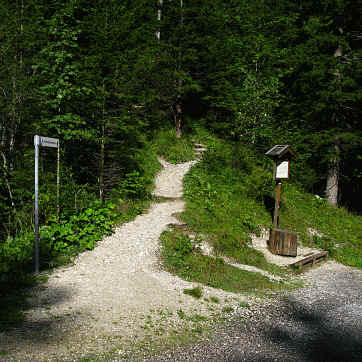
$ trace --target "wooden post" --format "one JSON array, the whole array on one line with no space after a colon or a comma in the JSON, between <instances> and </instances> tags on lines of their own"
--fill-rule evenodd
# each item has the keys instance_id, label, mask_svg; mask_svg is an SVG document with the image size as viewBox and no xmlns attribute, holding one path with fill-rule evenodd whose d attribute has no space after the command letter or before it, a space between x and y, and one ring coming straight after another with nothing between
<instances>
[{"instance_id":1,"label":"wooden post","mask_svg":"<svg viewBox=\"0 0 362 362\"><path fill-rule=\"evenodd\" d=\"M274 214L273 223L274 229L277 229L279 226L279 211L280 203L281 187L281 183L279 180L276 187L275 204Z\"/></svg>"}]
</instances>

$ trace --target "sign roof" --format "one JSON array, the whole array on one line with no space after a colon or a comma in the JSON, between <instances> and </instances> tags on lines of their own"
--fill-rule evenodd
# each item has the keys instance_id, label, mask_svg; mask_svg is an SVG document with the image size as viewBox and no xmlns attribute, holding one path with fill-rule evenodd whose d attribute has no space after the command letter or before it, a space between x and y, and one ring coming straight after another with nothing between
<instances>
[{"instance_id":1,"label":"sign roof","mask_svg":"<svg viewBox=\"0 0 362 362\"><path fill-rule=\"evenodd\" d=\"M288 145L275 145L269 150L264 154L266 155L273 158L280 158L289 153L291 154L292 158L296 158L297 156L295 152L291 150L290 146Z\"/></svg>"}]
</instances>

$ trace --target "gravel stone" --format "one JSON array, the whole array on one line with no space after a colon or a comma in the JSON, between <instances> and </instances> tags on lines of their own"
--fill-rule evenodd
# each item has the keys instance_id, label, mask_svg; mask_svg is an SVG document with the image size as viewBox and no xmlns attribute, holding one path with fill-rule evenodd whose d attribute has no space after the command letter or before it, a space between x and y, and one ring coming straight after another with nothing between
<instances>
[{"instance_id":1,"label":"gravel stone","mask_svg":"<svg viewBox=\"0 0 362 362\"><path fill-rule=\"evenodd\" d=\"M23 325L8 332L0 333L0 361L26 361L75 360L79 357L93 353L100 353L119 346L120 342L127 339L131 341L142 334L142 318L152 310L168 310L174 314L167 319L169 327L180 322L176 312L182 307L184 313L195 313L195 304L200 314L211 314L206 305L195 303L194 298L184 295L183 290L197 285L178 278L161 269L159 263L159 237L169 224L179 224L178 219L174 215L184 210L185 204L183 200L154 203L146 214L140 215L134 220L117 228L114 234L103 239L94 250L83 253L76 259L74 265L58 268L49 278L48 282L31 290L29 299L30 307L26 312L26 319ZM182 196L182 179L195 161L174 165L160 159L164 168L156 178L155 196L178 198ZM214 296L221 298L228 298L234 295L216 289L203 287L204 297Z\"/></svg>"},{"instance_id":2,"label":"gravel stone","mask_svg":"<svg viewBox=\"0 0 362 362\"><path fill-rule=\"evenodd\" d=\"M155 195L172 198L176 200L153 204L146 214L140 215L133 221L119 227L113 235L105 238L94 250L81 254L73 265L57 269L49 278L48 282L31 290L29 299L30 305L24 324L7 332L0 333L0 361L74 361L94 354L99 356L113 348L112 361L134 360L127 348L140 338L143 342L147 332L143 329L147 318L154 318L155 311L168 313L164 329L192 328L188 322L180 319L177 314L180 309L189 315L196 314L211 317L221 311L225 303L204 303L184 294L183 289L198 286L180 279L161 269L159 263L159 237L169 224L180 223L173 215L183 211L185 204L182 198L182 178L196 161L172 165L161 159L164 168L156 178ZM212 334L203 342L181 348L176 348L156 357L145 357L146 361L360 361L362 354L361 296L362 284L362 272L333 262L328 262L305 273L302 277L306 284L304 288L295 292L283 293L270 300L261 300L202 286L204 298L217 297L235 310L229 314L225 323L216 325ZM249 308L241 307L240 302L248 302Z\"/></svg>"},{"instance_id":3,"label":"gravel stone","mask_svg":"<svg viewBox=\"0 0 362 362\"><path fill-rule=\"evenodd\" d=\"M246 320L236 313L231 320L220 327L209 342L196 344L185 348L175 349L157 357L145 359L147 361L277 361L323 361L358 362L362 360L362 271L341 265L335 262L328 262L305 273L302 277L307 285L298 291L283 294L274 298L263 305L256 305L251 309L251 313Z\"/></svg>"}]
</instances>

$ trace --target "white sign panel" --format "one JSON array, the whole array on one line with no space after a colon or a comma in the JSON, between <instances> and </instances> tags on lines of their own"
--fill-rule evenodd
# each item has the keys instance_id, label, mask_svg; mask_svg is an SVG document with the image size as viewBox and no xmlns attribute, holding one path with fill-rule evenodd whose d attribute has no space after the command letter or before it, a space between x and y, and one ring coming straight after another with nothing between
<instances>
[{"instance_id":1,"label":"white sign panel","mask_svg":"<svg viewBox=\"0 0 362 362\"><path fill-rule=\"evenodd\" d=\"M289 177L289 161L284 161L277 165L276 172L276 179L284 179Z\"/></svg>"},{"instance_id":2,"label":"white sign panel","mask_svg":"<svg viewBox=\"0 0 362 362\"><path fill-rule=\"evenodd\" d=\"M39 136L40 140L39 145L42 147L49 147L58 148L59 146L59 140L55 138L52 138Z\"/></svg>"}]
</instances>

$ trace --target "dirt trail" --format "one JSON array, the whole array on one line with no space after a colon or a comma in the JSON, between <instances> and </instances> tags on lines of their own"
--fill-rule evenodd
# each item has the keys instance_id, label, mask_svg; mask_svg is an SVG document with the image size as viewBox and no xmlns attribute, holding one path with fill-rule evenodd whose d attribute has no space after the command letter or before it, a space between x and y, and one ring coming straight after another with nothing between
<instances>
[{"instance_id":1,"label":"dirt trail","mask_svg":"<svg viewBox=\"0 0 362 362\"><path fill-rule=\"evenodd\" d=\"M99 353L112 347L117 348L122 341L133 339L140 329L140 318L153 309L172 311L169 323L178 323L177 312L181 305L184 311L195 309L195 301L190 297L183 294L183 289L194 285L161 270L158 265L159 237L170 223L177 224L178 220L171 215L184 210L184 200L176 200L153 204L146 214L140 215L133 221L118 228L113 235L104 239L94 250L81 254L72 266L58 269L51 275L47 283L32 290L30 301L31 307L26 313L26 321L24 325L7 333L0 334L0 349L4 356L0 355L0 360L30 360L37 361L58 359L65 360L72 360L77 357L91 353ZM195 161L174 165L161 160L163 169L156 179L155 195L179 199L182 195L182 179ZM231 294L209 288L204 288L205 297L210 294L223 298ZM208 313L206 306L198 305L199 313Z\"/></svg>"},{"instance_id":2,"label":"dirt trail","mask_svg":"<svg viewBox=\"0 0 362 362\"><path fill-rule=\"evenodd\" d=\"M193 328L192 323L180 317L177 312L181 309L187 315L199 315L209 317L221 312L226 298L235 312L225 333L221 331L210 344L197 345L189 350L168 353L159 360L250 360L267 357L272 349L277 361L279 357L288 357L288 353L280 352L268 337L264 342L261 336L271 315L275 319L270 324L283 323L282 305L273 301L270 309L249 297L242 296L203 286L204 298L217 297L223 303L209 305L184 294L182 290L196 286L161 270L159 263L159 237L169 224L180 223L173 215L183 210L186 204L181 200L183 189L183 178L195 161L174 165L160 159L163 169L156 178L155 194L172 200L153 204L148 211L131 222L118 227L113 235L104 239L94 250L81 254L73 265L57 269L49 278L48 282L33 289L29 300L31 307L26 313L26 320L22 326L0 334L0 361L73 361L83 356L98 355L113 349L112 360L131 359L124 356L130 346L156 330L145 329L145 321L156 310L164 333L182 328ZM361 272L332 263L308 273L305 278L308 283L315 281L315 287L310 286L289 296L303 304L315 299L318 305L325 305L333 290L345 297L336 302L336 315L345 316L343 309L349 299L353 313L350 321L361 314L358 300L359 288L351 288L354 292L347 296L346 283L334 289L332 274L336 280L347 281L346 276L354 276L349 282L361 285ZM244 301L249 301L250 308L241 307ZM278 339L278 346L283 346L283 341ZM334 315L327 317L335 321ZM297 352L296 361L301 356ZM318 297L324 291L323 298ZM261 344L255 345L254 340Z\"/></svg>"}]
</instances>

